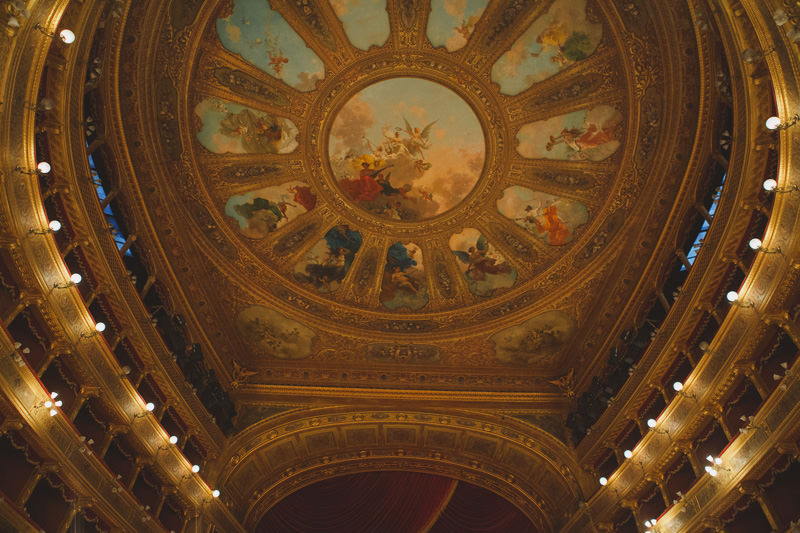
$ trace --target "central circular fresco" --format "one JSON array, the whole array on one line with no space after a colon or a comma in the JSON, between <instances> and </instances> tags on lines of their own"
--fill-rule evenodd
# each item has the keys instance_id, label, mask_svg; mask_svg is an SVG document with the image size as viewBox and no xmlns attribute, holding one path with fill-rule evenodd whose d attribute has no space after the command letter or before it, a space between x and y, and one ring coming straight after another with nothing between
<instances>
[{"instance_id":1,"label":"central circular fresco","mask_svg":"<svg viewBox=\"0 0 800 533\"><path fill-rule=\"evenodd\" d=\"M432 81L409 77L400 77L378 82L363 89L351 97L339 111L331 127L328 149L331 168L340 189L355 206L384 219L414 222L432 218L455 207L471 192L479 180L485 161L485 140L481 126L472 108L452 90Z\"/></svg>"}]
</instances>

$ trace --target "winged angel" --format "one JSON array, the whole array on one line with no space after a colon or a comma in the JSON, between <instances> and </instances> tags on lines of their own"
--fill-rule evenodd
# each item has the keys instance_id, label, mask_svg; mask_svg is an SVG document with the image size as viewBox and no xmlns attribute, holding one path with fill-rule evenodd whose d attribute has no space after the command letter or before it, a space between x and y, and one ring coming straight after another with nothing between
<instances>
[{"instance_id":1,"label":"winged angel","mask_svg":"<svg viewBox=\"0 0 800 533\"><path fill-rule=\"evenodd\" d=\"M415 160L415 167L421 172L428 170L431 166L430 162L425 161L425 156L423 150L430 148L430 141L429 139L432 126L437 122L436 120L426 125L421 131L417 127L412 128L407 119L404 117L405 130L402 130L408 137L403 139L402 142L407 151Z\"/></svg>"},{"instance_id":2,"label":"winged angel","mask_svg":"<svg viewBox=\"0 0 800 533\"><path fill-rule=\"evenodd\" d=\"M489 256L490 250L488 241L484 235L480 235L475 245L469 247L467 252L460 250L454 250L453 252L460 261L468 266L463 275L475 281L484 281L489 274L507 274L511 272L511 266L504 262L498 263L496 258Z\"/></svg>"}]
</instances>

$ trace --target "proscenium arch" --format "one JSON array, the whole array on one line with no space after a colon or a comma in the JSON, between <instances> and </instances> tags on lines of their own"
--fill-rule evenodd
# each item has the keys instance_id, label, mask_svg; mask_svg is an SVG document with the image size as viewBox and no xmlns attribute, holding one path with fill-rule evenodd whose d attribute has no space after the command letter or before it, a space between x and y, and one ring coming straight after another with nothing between
<instances>
[{"instance_id":1,"label":"proscenium arch","mask_svg":"<svg viewBox=\"0 0 800 533\"><path fill-rule=\"evenodd\" d=\"M561 520L592 492L594 485L588 474L582 470L567 446L542 429L515 420L477 412L461 411L355 409L351 407L332 407L290 412L258 422L235 436L209 476L232 502L242 502L232 511L241 517L245 528L254 528L270 508L292 492L322 480L347 474L381 470L396 470L432 473L468 482L494 492L512 503L543 531L557 531Z\"/></svg>"}]
</instances>

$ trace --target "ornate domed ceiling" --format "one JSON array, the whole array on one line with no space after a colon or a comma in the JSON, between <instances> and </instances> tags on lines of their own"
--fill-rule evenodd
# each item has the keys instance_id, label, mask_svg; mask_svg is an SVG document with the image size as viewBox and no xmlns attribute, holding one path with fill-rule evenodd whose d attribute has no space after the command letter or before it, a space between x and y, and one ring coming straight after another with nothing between
<instances>
[{"instance_id":1,"label":"ornate domed ceiling","mask_svg":"<svg viewBox=\"0 0 800 533\"><path fill-rule=\"evenodd\" d=\"M695 167L706 156L693 151L709 111L700 94L705 83L688 6L678 2L601 2L581 0L486 2L222 0L135 4L128 16L119 52L137 61L122 62L114 87L121 102L115 143L128 162L121 203L156 269L172 281L167 297L202 331L221 380L251 399L288 385L369 390L451 391L451 398L479 399L483 393L522 394L522 400L564 401L596 372L602 350L641 309L669 259L686 206L677 201L701 175Z\"/></svg>"}]
</instances>

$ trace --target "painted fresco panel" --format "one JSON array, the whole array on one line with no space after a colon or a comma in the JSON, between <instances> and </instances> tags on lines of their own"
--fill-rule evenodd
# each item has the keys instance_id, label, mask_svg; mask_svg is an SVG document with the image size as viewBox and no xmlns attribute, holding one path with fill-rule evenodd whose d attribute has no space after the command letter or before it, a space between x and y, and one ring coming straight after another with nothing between
<instances>
[{"instance_id":1,"label":"painted fresco panel","mask_svg":"<svg viewBox=\"0 0 800 533\"><path fill-rule=\"evenodd\" d=\"M454 52L465 46L483 12L488 4L488 0L431 0L431 11L428 19L427 36L431 44L436 47L445 47L447 51Z\"/></svg>"},{"instance_id":2,"label":"painted fresco panel","mask_svg":"<svg viewBox=\"0 0 800 533\"><path fill-rule=\"evenodd\" d=\"M491 72L491 80L499 84L501 92L508 95L516 95L529 88L535 83L551 77L574 63L590 56L596 49L602 37L602 24L589 22L586 17L586 0L556 0L545 14L536 20L528 29L494 65Z\"/></svg>"},{"instance_id":3,"label":"painted fresco panel","mask_svg":"<svg viewBox=\"0 0 800 533\"><path fill-rule=\"evenodd\" d=\"M460 268L465 278L470 291L477 296L490 296L496 289L512 287L517 280L517 272L493 246L489 243L487 238L476 229L472 228L466 228L461 233L452 235L449 242L449 246L456 257Z\"/></svg>"},{"instance_id":4,"label":"painted fresco panel","mask_svg":"<svg viewBox=\"0 0 800 533\"><path fill-rule=\"evenodd\" d=\"M238 104L225 102L214 97L201 101L194 110L202 122L202 127L196 137L205 148L214 153L249 153L282 154L294 152L298 145L296 138L299 132L294 123L287 118L279 117Z\"/></svg>"},{"instance_id":5,"label":"painted fresco panel","mask_svg":"<svg viewBox=\"0 0 800 533\"><path fill-rule=\"evenodd\" d=\"M245 236L253 238L261 238L276 230L295 218L313 209L316 204L316 196L308 185L299 181L294 181L275 186L263 188L240 195L231 196L226 203L225 214L237 221L239 229Z\"/></svg>"},{"instance_id":6,"label":"painted fresco panel","mask_svg":"<svg viewBox=\"0 0 800 533\"><path fill-rule=\"evenodd\" d=\"M580 160L602 161L611 156L620 146L620 130L623 119L622 115L613 107L606 105L600 105L587 110L580 110L541 121L525 124L517 134L517 152L524 157L531 159Z\"/></svg>"},{"instance_id":7,"label":"painted fresco panel","mask_svg":"<svg viewBox=\"0 0 800 533\"><path fill-rule=\"evenodd\" d=\"M386 8L386 0L330 0L331 5L342 24L349 41L356 47L362 50L367 50L372 46L383 46L390 34L389 17Z\"/></svg>"},{"instance_id":8,"label":"painted fresco panel","mask_svg":"<svg viewBox=\"0 0 800 533\"><path fill-rule=\"evenodd\" d=\"M315 89L317 80L325 78L324 65L318 56L312 51L279 13L273 10L267 0L234 0L233 13L226 18L216 20L216 30L222 45L231 52L238 55L271 76L283 81L299 91L307 92Z\"/></svg>"},{"instance_id":9,"label":"painted fresco panel","mask_svg":"<svg viewBox=\"0 0 800 533\"><path fill-rule=\"evenodd\" d=\"M236 321L237 326L245 341L252 344L256 344L265 349L271 356L281 359L302 359L311 355L313 343L316 336L313 330L273 309L261 306L251 306L238 313Z\"/></svg>"},{"instance_id":10,"label":"painted fresco panel","mask_svg":"<svg viewBox=\"0 0 800 533\"><path fill-rule=\"evenodd\" d=\"M387 255L381 287L380 300L385 307L394 310L402 308L413 310L419 310L427 304L429 298L422 258L422 252L417 244L396 242L390 246Z\"/></svg>"},{"instance_id":11,"label":"painted fresco panel","mask_svg":"<svg viewBox=\"0 0 800 533\"><path fill-rule=\"evenodd\" d=\"M498 211L504 216L517 224L536 237L551 245L563 245L572 241L575 229L588 221L588 212L584 204L578 201L564 198L536 191L520 186L513 186L503 190L503 195L497 202Z\"/></svg>"},{"instance_id":12,"label":"painted fresco panel","mask_svg":"<svg viewBox=\"0 0 800 533\"><path fill-rule=\"evenodd\" d=\"M362 239L361 233L345 225L340 225L332 228L304 256L295 266L294 271L295 279L304 284L309 285L318 291L324 293L334 292L340 285L351 266L355 255L361 247Z\"/></svg>"},{"instance_id":13,"label":"painted fresco panel","mask_svg":"<svg viewBox=\"0 0 800 533\"><path fill-rule=\"evenodd\" d=\"M572 337L576 326L574 320L568 315L561 311L549 311L533 317L522 323L503 330L491 336L497 359L503 362L517 364L532 364L546 361L550 357Z\"/></svg>"}]
</instances>

